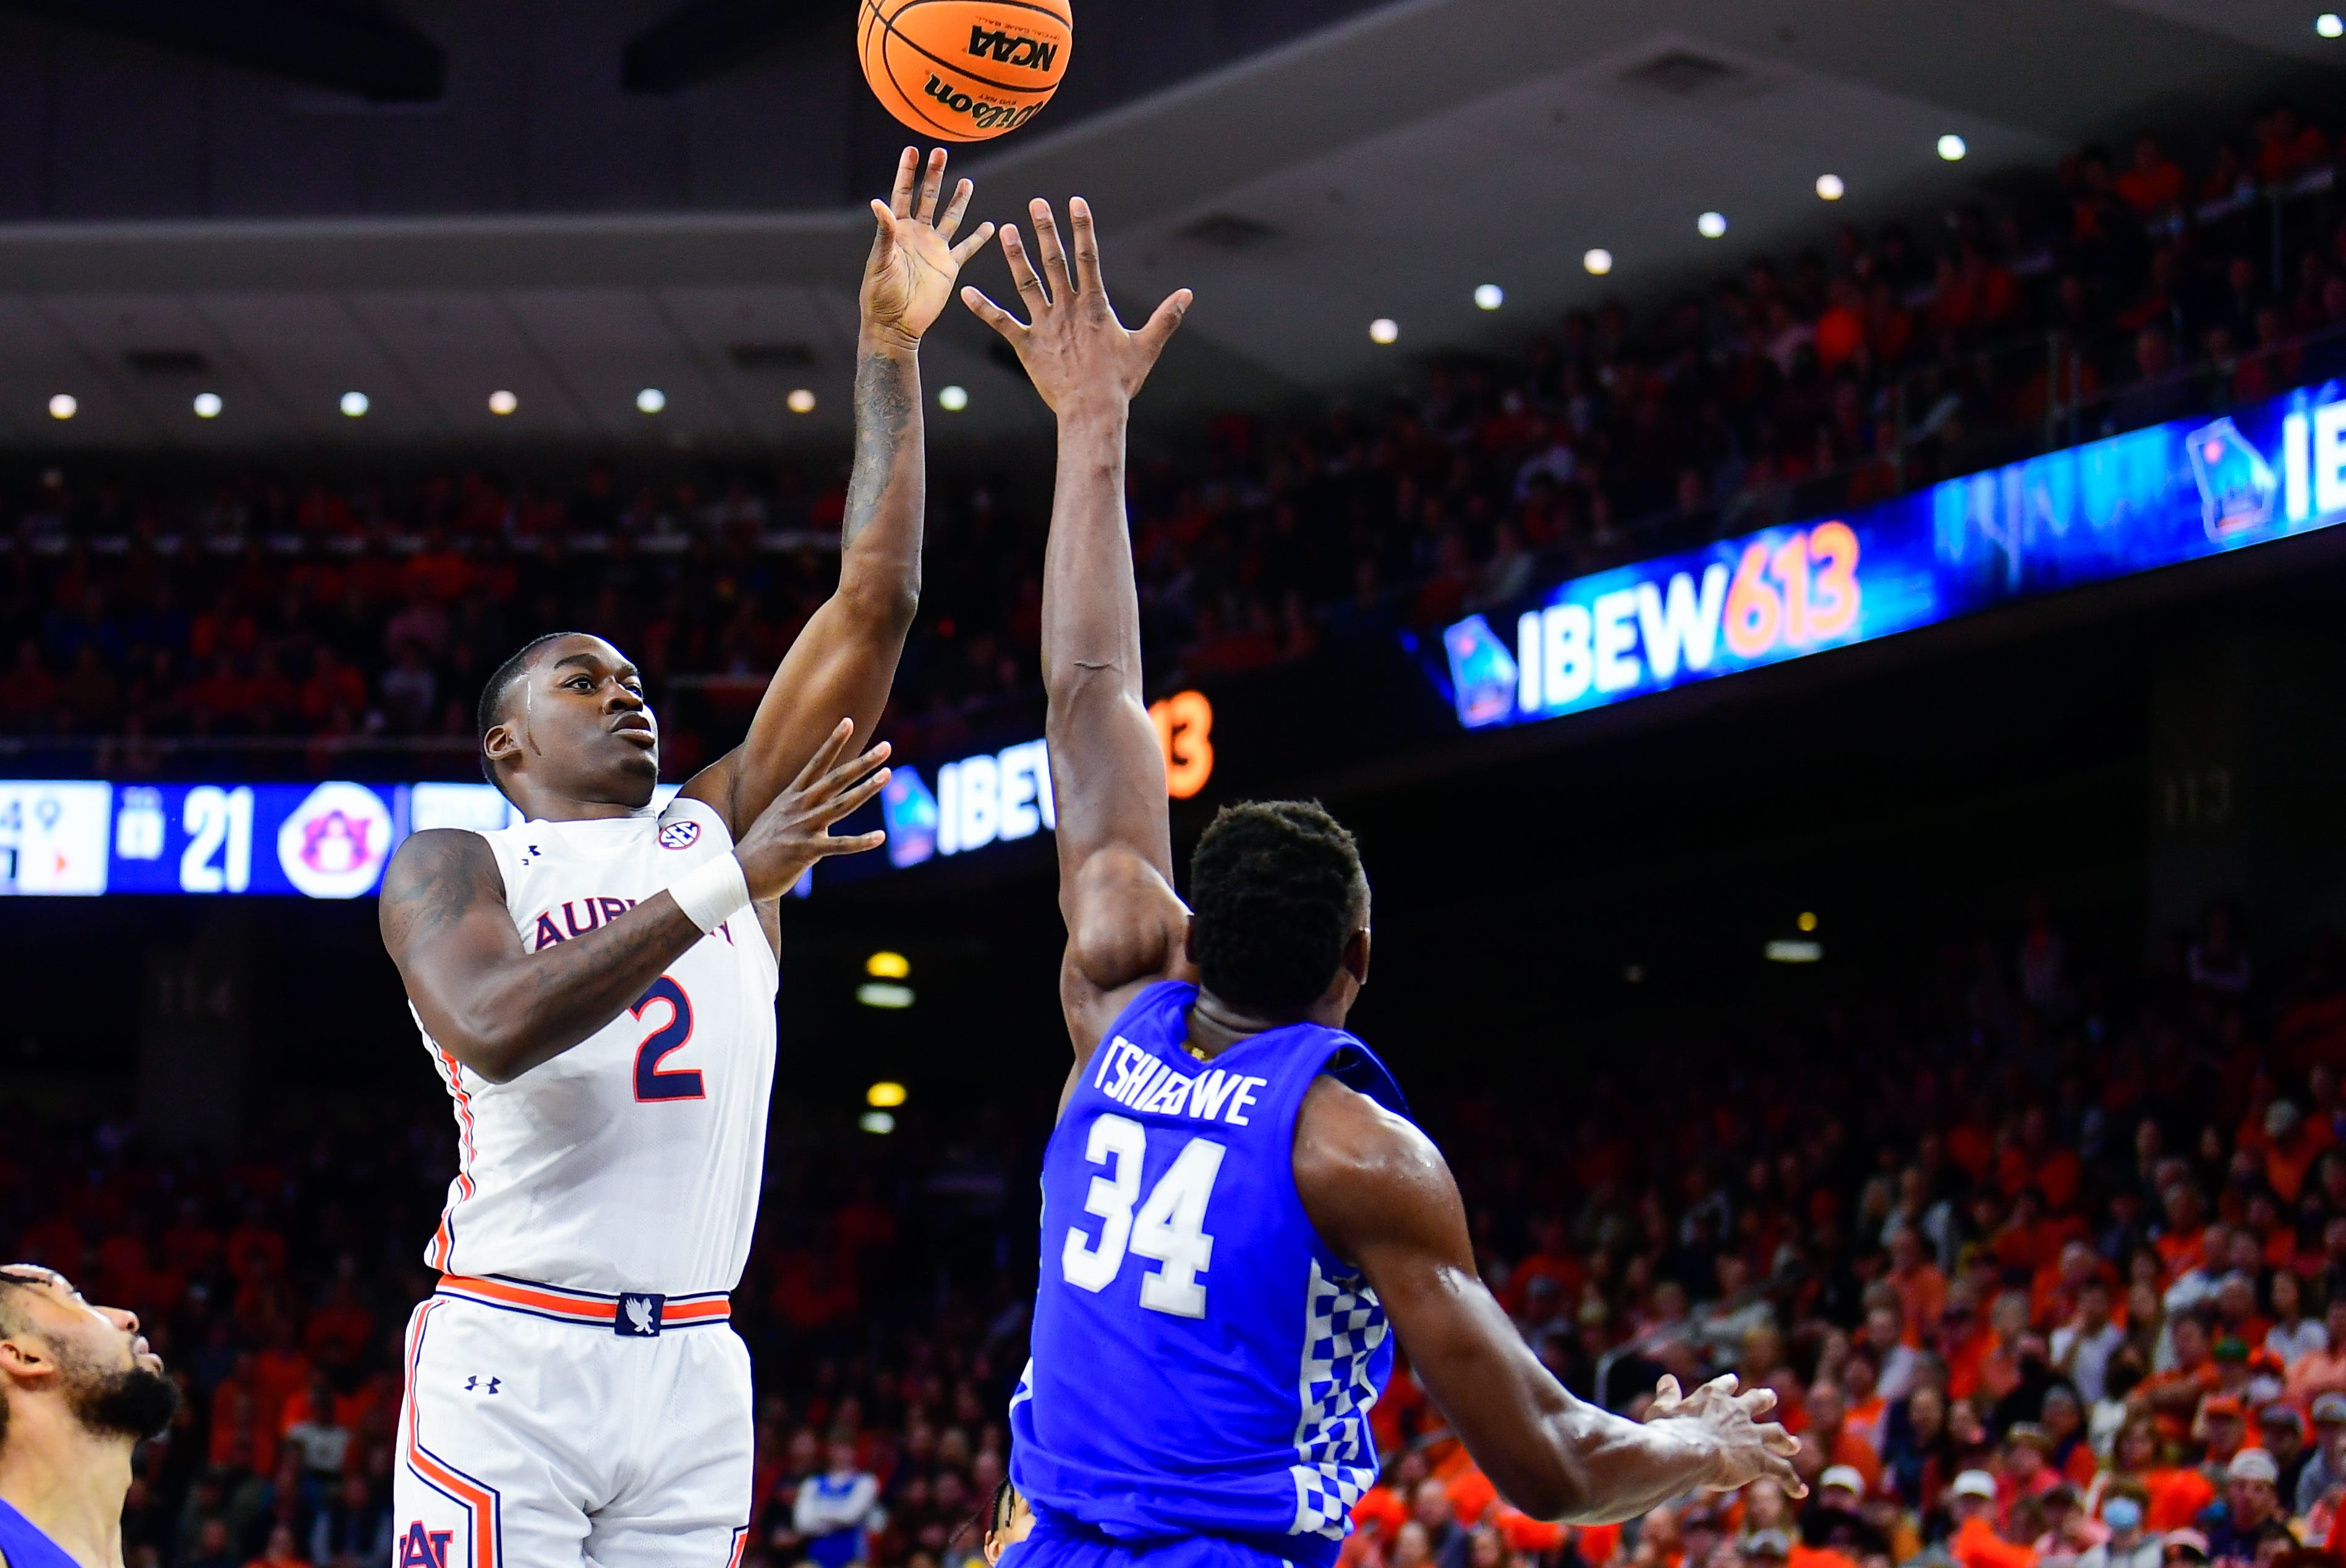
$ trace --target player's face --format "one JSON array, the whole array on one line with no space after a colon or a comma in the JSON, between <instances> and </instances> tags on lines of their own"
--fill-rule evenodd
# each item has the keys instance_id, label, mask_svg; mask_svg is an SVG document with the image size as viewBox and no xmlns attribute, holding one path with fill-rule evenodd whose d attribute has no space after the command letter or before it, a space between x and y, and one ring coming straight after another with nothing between
<instances>
[{"instance_id":1,"label":"player's face","mask_svg":"<svg viewBox=\"0 0 2346 1568\"><path fill-rule=\"evenodd\" d=\"M139 1319L128 1309L90 1305L63 1275L37 1266L18 1264L0 1270L32 1288L17 1293L17 1304L25 1308L36 1334L53 1349L60 1359L106 1375L140 1369L160 1374L164 1366L139 1330Z\"/></svg>"},{"instance_id":2,"label":"player's face","mask_svg":"<svg viewBox=\"0 0 2346 1568\"><path fill-rule=\"evenodd\" d=\"M490 756L542 789L564 799L639 807L648 800L658 776L658 740L656 718L645 701L638 670L618 650L599 637L577 636L547 644L507 700L506 718L489 736Z\"/></svg>"}]
</instances>

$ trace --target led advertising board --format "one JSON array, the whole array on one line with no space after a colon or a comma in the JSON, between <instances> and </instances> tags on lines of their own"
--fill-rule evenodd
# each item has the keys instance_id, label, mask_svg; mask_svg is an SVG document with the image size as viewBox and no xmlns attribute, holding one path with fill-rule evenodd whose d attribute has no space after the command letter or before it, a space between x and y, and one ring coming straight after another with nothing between
<instances>
[{"instance_id":1,"label":"led advertising board","mask_svg":"<svg viewBox=\"0 0 2346 1568\"><path fill-rule=\"evenodd\" d=\"M443 828L493 830L520 820L504 796L486 783L117 783L87 780L0 780L0 896L138 894L270 895L349 900L374 893L393 850L412 831ZM1040 738L942 765L933 794L915 766L898 767L882 797L890 861L898 868L1017 840L1054 827L1047 747ZM1166 761L1168 795L1184 799L1202 788L1212 770L1211 709L1202 694L1183 691L1151 708ZM665 808L678 788L666 783L654 791L653 809ZM806 897L814 884L811 870L792 891Z\"/></svg>"},{"instance_id":2,"label":"led advertising board","mask_svg":"<svg viewBox=\"0 0 2346 1568\"><path fill-rule=\"evenodd\" d=\"M1436 680L1445 680L1460 724L1472 729L1543 720L1970 615L2014 600L2105 581L2346 522L2346 391L2336 381L2210 420L2169 422L1948 482L1841 517L1787 525L1563 582L1515 616L1505 636L1479 613L1445 627Z\"/></svg>"}]
</instances>

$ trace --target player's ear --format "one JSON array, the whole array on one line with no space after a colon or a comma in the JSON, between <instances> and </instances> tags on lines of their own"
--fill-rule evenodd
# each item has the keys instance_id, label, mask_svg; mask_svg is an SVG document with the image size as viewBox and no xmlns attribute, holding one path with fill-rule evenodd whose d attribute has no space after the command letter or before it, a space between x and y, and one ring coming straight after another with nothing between
<instances>
[{"instance_id":1,"label":"player's ear","mask_svg":"<svg viewBox=\"0 0 2346 1568\"><path fill-rule=\"evenodd\" d=\"M493 766L501 768L509 762L518 761L522 750L516 721L509 718L491 727L483 738L482 745L484 755Z\"/></svg>"},{"instance_id":2,"label":"player's ear","mask_svg":"<svg viewBox=\"0 0 2346 1568\"><path fill-rule=\"evenodd\" d=\"M37 1334L30 1331L22 1331L0 1339L0 1377L25 1382L33 1382L52 1376L56 1369L56 1360Z\"/></svg>"},{"instance_id":3,"label":"player's ear","mask_svg":"<svg viewBox=\"0 0 2346 1568\"><path fill-rule=\"evenodd\" d=\"M1352 932L1345 943L1341 962L1342 969L1350 974L1356 985L1364 986L1368 981L1371 963L1372 943L1371 931L1365 924Z\"/></svg>"}]
</instances>

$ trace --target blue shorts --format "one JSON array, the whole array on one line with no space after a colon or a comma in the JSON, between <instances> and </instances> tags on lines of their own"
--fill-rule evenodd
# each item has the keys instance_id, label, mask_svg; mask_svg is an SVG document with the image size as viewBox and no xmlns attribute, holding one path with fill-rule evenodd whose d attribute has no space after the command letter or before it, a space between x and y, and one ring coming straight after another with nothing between
<instances>
[{"instance_id":1,"label":"blue shorts","mask_svg":"<svg viewBox=\"0 0 2346 1568\"><path fill-rule=\"evenodd\" d=\"M1055 1511L1038 1509L1031 1534L1005 1550L997 1568L1329 1568L1341 1543L1318 1537L1300 1537L1274 1545L1226 1536L1202 1534L1121 1542Z\"/></svg>"}]
</instances>

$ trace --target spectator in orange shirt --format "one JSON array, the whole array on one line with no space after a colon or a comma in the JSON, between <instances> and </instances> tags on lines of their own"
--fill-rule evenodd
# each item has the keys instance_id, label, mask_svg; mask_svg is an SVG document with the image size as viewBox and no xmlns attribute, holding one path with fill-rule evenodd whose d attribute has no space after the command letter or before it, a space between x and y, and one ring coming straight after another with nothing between
<instances>
[{"instance_id":1,"label":"spectator in orange shirt","mask_svg":"<svg viewBox=\"0 0 2346 1568\"><path fill-rule=\"evenodd\" d=\"M1879 1390L1878 1357L1869 1345L1862 1341L1854 1345L1841 1366L1841 1385L1847 1407L1845 1428L1861 1439L1879 1456L1882 1446L1890 1402Z\"/></svg>"},{"instance_id":2,"label":"spectator in orange shirt","mask_svg":"<svg viewBox=\"0 0 2346 1568\"><path fill-rule=\"evenodd\" d=\"M2302 1195L2308 1176L2315 1161L2332 1140L2328 1128L2305 1118L2296 1105L2287 1099L2275 1099L2266 1110L2260 1142L2265 1179L2282 1205L2294 1206Z\"/></svg>"},{"instance_id":3,"label":"spectator in orange shirt","mask_svg":"<svg viewBox=\"0 0 2346 1568\"><path fill-rule=\"evenodd\" d=\"M1536 1219L1531 1227L1535 1250L1515 1266L1502 1293L1502 1299L1510 1315L1521 1319L1533 1282L1542 1280L1551 1281L1559 1293L1556 1299L1567 1303L1577 1301L1586 1276L1586 1267L1570 1247L1565 1221L1551 1214Z\"/></svg>"},{"instance_id":4,"label":"spectator in orange shirt","mask_svg":"<svg viewBox=\"0 0 2346 1568\"><path fill-rule=\"evenodd\" d=\"M1952 1400L1966 1400L1981 1388L1981 1362L1994 1344L1994 1333L1979 1323L1967 1288L1951 1294L1939 1318L1939 1356L1944 1366L1946 1391Z\"/></svg>"},{"instance_id":5,"label":"spectator in orange shirt","mask_svg":"<svg viewBox=\"0 0 2346 1568\"><path fill-rule=\"evenodd\" d=\"M1426 1478L1426 1465L1423 1450L1412 1449L1402 1454L1386 1479L1364 1493L1352 1511L1352 1519L1358 1531L1375 1530L1378 1538L1390 1543L1410 1514L1405 1498L1416 1483Z\"/></svg>"},{"instance_id":6,"label":"spectator in orange shirt","mask_svg":"<svg viewBox=\"0 0 2346 1568\"><path fill-rule=\"evenodd\" d=\"M2167 211L2179 204L2185 186L2183 171L2172 159L2167 157L2156 137L2146 132L2136 138L2131 167L2116 179L2116 188L2120 197L2137 215L2146 218Z\"/></svg>"},{"instance_id":7,"label":"spectator in orange shirt","mask_svg":"<svg viewBox=\"0 0 2346 1568\"><path fill-rule=\"evenodd\" d=\"M2010 1530L2017 1505L2043 1497L2064 1481L2060 1472L2050 1464L2051 1441L2044 1427L2035 1422L2014 1421L2006 1433L1996 1486L1996 1521L1999 1530Z\"/></svg>"},{"instance_id":8,"label":"spectator in orange shirt","mask_svg":"<svg viewBox=\"0 0 2346 1568\"><path fill-rule=\"evenodd\" d=\"M2218 1341L2239 1341L2241 1360L2246 1360L2249 1348L2261 1349L2272 1325L2259 1313L2255 1285L2249 1276L2238 1272L2227 1273L2218 1280L2215 1298L2217 1320L2211 1331Z\"/></svg>"},{"instance_id":9,"label":"spectator in orange shirt","mask_svg":"<svg viewBox=\"0 0 2346 1568\"><path fill-rule=\"evenodd\" d=\"M1997 1478L1984 1470L1969 1470L1959 1474L1948 1489L1949 1506L1956 1527L1947 1543L1947 1550L1960 1568L2035 1568L2038 1558L2033 1548L2002 1539L1993 1521L1997 1508Z\"/></svg>"},{"instance_id":10,"label":"spectator in orange shirt","mask_svg":"<svg viewBox=\"0 0 2346 1568\"><path fill-rule=\"evenodd\" d=\"M1977 1388L1991 1402L2001 1400L2020 1384L2032 1341L2038 1361L2045 1359L2044 1345L2030 1333L2028 1298L2020 1291L2006 1291L1996 1296L1989 1310L1992 1342L1978 1360Z\"/></svg>"},{"instance_id":11,"label":"spectator in orange shirt","mask_svg":"<svg viewBox=\"0 0 2346 1568\"><path fill-rule=\"evenodd\" d=\"M2305 124L2293 106L2285 103L2274 105L2257 123L2256 168L2259 178L2269 184L2285 180L2329 158L2330 150L2327 138L2318 127Z\"/></svg>"},{"instance_id":12,"label":"spectator in orange shirt","mask_svg":"<svg viewBox=\"0 0 2346 1568\"><path fill-rule=\"evenodd\" d=\"M2097 1461L2087 1440L2084 1410L2077 1393L2067 1384L2055 1382L2045 1391L2042 1405L2042 1421L2048 1441L2047 1463L2081 1489L2090 1485L2098 1471Z\"/></svg>"},{"instance_id":13,"label":"spectator in orange shirt","mask_svg":"<svg viewBox=\"0 0 2346 1568\"><path fill-rule=\"evenodd\" d=\"M1870 1492L1879 1483L1882 1463L1874 1446L1849 1426L1847 1398L1840 1384L1820 1378L1807 1391L1808 1429L1800 1438L1804 1452L1794 1463L1805 1473L1837 1468L1849 1469L1861 1476L1861 1492Z\"/></svg>"},{"instance_id":14,"label":"spectator in orange shirt","mask_svg":"<svg viewBox=\"0 0 2346 1568\"><path fill-rule=\"evenodd\" d=\"M281 1275L285 1267L287 1249L283 1235L267 1223L263 1207L257 1202L249 1207L244 1221L226 1238L225 1252L231 1274L241 1283L259 1277Z\"/></svg>"},{"instance_id":15,"label":"spectator in orange shirt","mask_svg":"<svg viewBox=\"0 0 2346 1568\"><path fill-rule=\"evenodd\" d=\"M373 1318L358 1298L354 1275L347 1271L340 1273L327 1299L311 1315L304 1337L304 1346L312 1357L323 1364L337 1367L354 1363L362 1353L373 1329Z\"/></svg>"},{"instance_id":16,"label":"spectator in orange shirt","mask_svg":"<svg viewBox=\"0 0 2346 1568\"><path fill-rule=\"evenodd\" d=\"M1948 1301L1948 1283L1943 1274L1925 1254L1922 1237L1912 1226L1902 1226L1892 1232L1887 1241L1892 1263L1886 1278L1898 1292L1909 1332L1926 1331L1939 1321Z\"/></svg>"},{"instance_id":17,"label":"spectator in orange shirt","mask_svg":"<svg viewBox=\"0 0 2346 1568\"><path fill-rule=\"evenodd\" d=\"M2239 1452L2250 1446L2245 1405L2236 1397L2220 1394L2204 1400L2191 1435L2204 1445L2201 1471L2213 1481Z\"/></svg>"},{"instance_id":18,"label":"spectator in orange shirt","mask_svg":"<svg viewBox=\"0 0 2346 1568\"><path fill-rule=\"evenodd\" d=\"M2066 1215L2076 1202L2084 1169L2076 1150L2055 1139L2049 1115L2042 1105L2031 1105L2023 1115L2020 1132L2020 1146L2026 1163L2028 1183L2039 1192L2045 1212L2055 1216Z\"/></svg>"},{"instance_id":19,"label":"spectator in orange shirt","mask_svg":"<svg viewBox=\"0 0 2346 1568\"><path fill-rule=\"evenodd\" d=\"M2163 1273L2162 1284L2168 1284L2203 1263L2205 1257L2206 1227L2204 1200L2197 1186L2182 1179L2169 1184L2161 1193L2166 1222L2152 1244L2161 1262Z\"/></svg>"},{"instance_id":20,"label":"spectator in orange shirt","mask_svg":"<svg viewBox=\"0 0 2346 1568\"><path fill-rule=\"evenodd\" d=\"M2179 1441L2188 1431L2201 1400L2216 1389L2219 1380L2210 1352L2207 1329L2198 1318L2188 1313L2176 1316L2169 1327L2175 1365L2147 1379L2140 1390L2158 1422L2160 1433L2167 1441Z\"/></svg>"}]
</instances>

